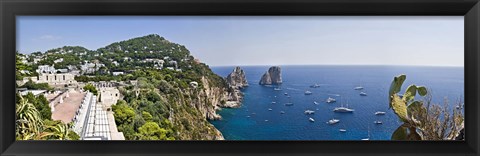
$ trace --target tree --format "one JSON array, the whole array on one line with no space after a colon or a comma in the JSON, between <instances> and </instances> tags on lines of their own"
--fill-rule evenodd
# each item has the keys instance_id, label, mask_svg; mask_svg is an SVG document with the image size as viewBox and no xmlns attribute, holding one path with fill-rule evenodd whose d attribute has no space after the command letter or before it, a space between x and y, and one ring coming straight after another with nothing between
<instances>
[{"instance_id":1,"label":"tree","mask_svg":"<svg viewBox=\"0 0 480 156\"><path fill-rule=\"evenodd\" d=\"M138 136L139 140L167 140L167 130L160 128L158 124L154 122L146 122L145 124L138 129Z\"/></svg>"},{"instance_id":2,"label":"tree","mask_svg":"<svg viewBox=\"0 0 480 156\"><path fill-rule=\"evenodd\" d=\"M50 135L48 134L43 132L43 121L40 114L33 104L31 103L27 100L22 97L21 97L19 101L16 105L16 136L17 140L23 140L42 139L48 136Z\"/></svg>"},{"instance_id":3,"label":"tree","mask_svg":"<svg viewBox=\"0 0 480 156\"><path fill-rule=\"evenodd\" d=\"M133 122L133 118L135 117L135 112L133 108L127 105L125 101L121 100L120 101L116 103L118 104L112 106L112 107L117 125L118 124L129 124Z\"/></svg>"},{"instance_id":4,"label":"tree","mask_svg":"<svg viewBox=\"0 0 480 156\"><path fill-rule=\"evenodd\" d=\"M98 92L95 86L92 85L94 84L90 84L90 83L86 85L82 88L86 91L88 91L94 94L94 95L98 95Z\"/></svg>"}]
</instances>

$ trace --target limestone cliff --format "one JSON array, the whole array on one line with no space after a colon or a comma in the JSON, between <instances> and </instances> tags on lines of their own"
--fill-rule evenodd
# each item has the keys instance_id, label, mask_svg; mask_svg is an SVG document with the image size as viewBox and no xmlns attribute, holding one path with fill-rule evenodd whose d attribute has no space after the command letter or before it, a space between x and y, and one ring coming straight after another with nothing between
<instances>
[{"instance_id":1,"label":"limestone cliff","mask_svg":"<svg viewBox=\"0 0 480 156\"><path fill-rule=\"evenodd\" d=\"M249 85L245 76L245 72L239 67L238 66L226 77L226 81L228 85L228 92L227 101L221 106L224 107L233 108L238 107L240 106L243 99L243 94L240 90Z\"/></svg>"},{"instance_id":2,"label":"limestone cliff","mask_svg":"<svg viewBox=\"0 0 480 156\"><path fill-rule=\"evenodd\" d=\"M260 85L265 85L280 84L282 83L281 68L278 66L271 66L268 71L264 74L259 82Z\"/></svg>"},{"instance_id":3,"label":"limestone cliff","mask_svg":"<svg viewBox=\"0 0 480 156\"><path fill-rule=\"evenodd\" d=\"M237 66L226 78L227 84L231 87L235 88L236 89L240 89L248 86L248 83L245 76L245 72L239 67Z\"/></svg>"}]
</instances>

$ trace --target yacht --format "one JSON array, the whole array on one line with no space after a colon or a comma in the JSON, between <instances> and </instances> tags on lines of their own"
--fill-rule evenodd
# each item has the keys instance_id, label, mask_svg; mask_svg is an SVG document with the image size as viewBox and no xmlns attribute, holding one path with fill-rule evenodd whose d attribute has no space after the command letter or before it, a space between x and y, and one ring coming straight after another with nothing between
<instances>
[{"instance_id":1,"label":"yacht","mask_svg":"<svg viewBox=\"0 0 480 156\"><path fill-rule=\"evenodd\" d=\"M313 103L316 105L320 104L319 103L315 101Z\"/></svg>"},{"instance_id":2,"label":"yacht","mask_svg":"<svg viewBox=\"0 0 480 156\"><path fill-rule=\"evenodd\" d=\"M265 120L263 121L268 122L270 120Z\"/></svg>"},{"instance_id":3,"label":"yacht","mask_svg":"<svg viewBox=\"0 0 480 156\"><path fill-rule=\"evenodd\" d=\"M367 96L367 93L363 92L361 92L360 95L363 96Z\"/></svg>"},{"instance_id":4,"label":"yacht","mask_svg":"<svg viewBox=\"0 0 480 156\"><path fill-rule=\"evenodd\" d=\"M312 122L316 121L312 118L309 118L310 123L311 122Z\"/></svg>"},{"instance_id":5,"label":"yacht","mask_svg":"<svg viewBox=\"0 0 480 156\"><path fill-rule=\"evenodd\" d=\"M331 125L338 123L340 120L338 119L334 119L334 118L330 120L327 122L327 123Z\"/></svg>"},{"instance_id":6,"label":"yacht","mask_svg":"<svg viewBox=\"0 0 480 156\"><path fill-rule=\"evenodd\" d=\"M387 112L378 111L374 113L376 114L374 115L385 115L386 113Z\"/></svg>"},{"instance_id":7,"label":"yacht","mask_svg":"<svg viewBox=\"0 0 480 156\"><path fill-rule=\"evenodd\" d=\"M346 129L339 129L340 132L346 132Z\"/></svg>"},{"instance_id":8,"label":"yacht","mask_svg":"<svg viewBox=\"0 0 480 156\"><path fill-rule=\"evenodd\" d=\"M334 110L334 112L345 113L351 113L355 111L355 110L350 108L341 106L342 107L338 107L334 108L333 112Z\"/></svg>"},{"instance_id":9,"label":"yacht","mask_svg":"<svg viewBox=\"0 0 480 156\"><path fill-rule=\"evenodd\" d=\"M332 103L336 102L336 99L330 97L325 101L328 103Z\"/></svg>"},{"instance_id":10,"label":"yacht","mask_svg":"<svg viewBox=\"0 0 480 156\"><path fill-rule=\"evenodd\" d=\"M274 88L274 91L281 91L283 89L279 88Z\"/></svg>"},{"instance_id":11,"label":"yacht","mask_svg":"<svg viewBox=\"0 0 480 156\"><path fill-rule=\"evenodd\" d=\"M273 104L276 104L276 102L274 101L270 102Z\"/></svg>"},{"instance_id":12,"label":"yacht","mask_svg":"<svg viewBox=\"0 0 480 156\"><path fill-rule=\"evenodd\" d=\"M308 114L314 114L315 112L316 111L309 110L305 110L305 112L303 113Z\"/></svg>"},{"instance_id":13,"label":"yacht","mask_svg":"<svg viewBox=\"0 0 480 156\"><path fill-rule=\"evenodd\" d=\"M268 111L272 111L274 109L269 108Z\"/></svg>"},{"instance_id":14,"label":"yacht","mask_svg":"<svg viewBox=\"0 0 480 156\"><path fill-rule=\"evenodd\" d=\"M291 102L287 102L289 103L285 103L285 106L293 106L293 103Z\"/></svg>"},{"instance_id":15,"label":"yacht","mask_svg":"<svg viewBox=\"0 0 480 156\"><path fill-rule=\"evenodd\" d=\"M363 90L364 88L360 86L356 87L355 86L354 90Z\"/></svg>"},{"instance_id":16,"label":"yacht","mask_svg":"<svg viewBox=\"0 0 480 156\"><path fill-rule=\"evenodd\" d=\"M285 112L284 111L280 111L280 114L285 114Z\"/></svg>"},{"instance_id":17,"label":"yacht","mask_svg":"<svg viewBox=\"0 0 480 156\"><path fill-rule=\"evenodd\" d=\"M245 117L250 118L252 116L247 116Z\"/></svg>"},{"instance_id":18,"label":"yacht","mask_svg":"<svg viewBox=\"0 0 480 156\"><path fill-rule=\"evenodd\" d=\"M377 121L379 120L373 122L376 124L382 124L382 121Z\"/></svg>"},{"instance_id":19,"label":"yacht","mask_svg":"<svg viewBox=\"0 0 480 156\"><path fill-rule=\"evenodd\" d=\"M319 88L321 86L318 84L313 84L315 85L311 85L310 88Z\"/></svg>"},{"instance_id":20,"label":"yacht","mask_svg":"<svg viewBox=\"0 0 480 156\"><path fill-rule=\"evenodd\" d=\"M311 95L313 93L310 91L305 91L305 93L303 94L307 95Z\"/></svg>"},{"instance_id":21,"label":"yacht","mask_svg":"<svg viewBox=\"0 0 480 156\"><path fill-rule=\"evenodd\" d=\"M288 95L289 94L285 92L284 95Z\"/></svg>"}]
</instances>

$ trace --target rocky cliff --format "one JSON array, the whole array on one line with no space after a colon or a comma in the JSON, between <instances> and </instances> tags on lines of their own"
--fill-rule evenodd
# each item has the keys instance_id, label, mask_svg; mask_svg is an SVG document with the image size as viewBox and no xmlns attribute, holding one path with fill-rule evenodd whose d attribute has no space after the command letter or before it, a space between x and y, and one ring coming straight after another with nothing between
<instances>
[{"instance_id":1,"label":"rocky cliff","mask_svg":"<svg viewBox=\"0 0 480 156\"><path fill-rule=\"evenodd\" d=\"M233 108L238 107L240 106L243 99L243 94L240 90L248 86L248 83L245 76L245 72L239 67L237 66L226 78L226 82L228 86L227 101L221 106L224 107Z\"/></svg>"},{"instance_id":2,"label":"rocky cliff","mask_svg":"<svg viewBox=\"0 0 480 156\"><path fill-rule=\"evenodd\" d=\"M261 85L265 85L280 84L282 83L281 70L282 69L278 66L271 66L268 71L263 75L259 83Z\"/></svg>"},{"instance_id":3,"label":"rocky cliff","mask_svg":"<svg viewBox=\"0 0 480 156\"><path fill-rule=\"evenodd\" d=\"M230 85L228 86L236 89L240 89L248 86L248 83L246 79L244 71L239 67L238 66L234 68L234 69L226 78L227 84Z\"/></svg>"}]
</instances>

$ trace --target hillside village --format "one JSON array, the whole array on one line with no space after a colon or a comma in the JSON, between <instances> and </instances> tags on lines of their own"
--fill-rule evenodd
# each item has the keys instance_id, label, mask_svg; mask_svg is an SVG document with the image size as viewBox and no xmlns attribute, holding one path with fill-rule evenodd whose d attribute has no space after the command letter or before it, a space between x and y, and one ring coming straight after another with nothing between
<instances>
[{"instance_id":1,"label":"hillside village","mask_svg":"<svg viewBox=\"0 0 480 156\"><path fill-rule=\"evenodd\" d=\"M173 43L155 34L114 43L96 50L90 50L77 46L66 46L42 52L36 52L29 54L17 53L17 96L44 96L48 102L48 107L36 105L37 109L51 110L51 119L46 115L46 120L59 121L65 124L83 140L164 140L193 139L202 140L223 139L222 134L206 120L222 118L215 112L227 104L239 99L230 97L228 86L224 79L213 73L208 66L192 56L185 46Z\"/></svg>"}]
</instances>

